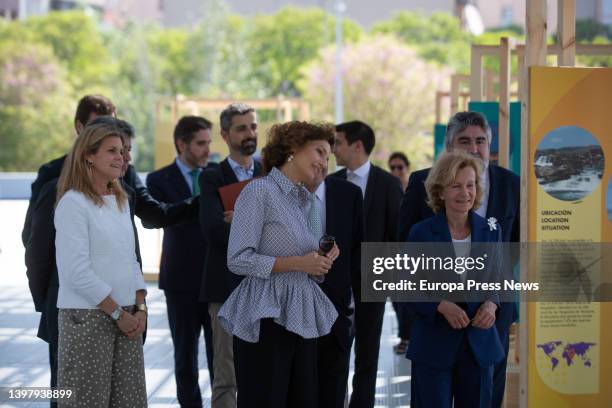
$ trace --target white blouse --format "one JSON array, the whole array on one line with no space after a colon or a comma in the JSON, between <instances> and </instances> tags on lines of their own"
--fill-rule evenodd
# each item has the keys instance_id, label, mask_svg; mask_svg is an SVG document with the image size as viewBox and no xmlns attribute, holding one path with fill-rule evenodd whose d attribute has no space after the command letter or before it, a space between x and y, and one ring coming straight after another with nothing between
<instances>
[{"instance_id":1,"label":"white blouse","mask_svg":"<svg viewBox=\"0 0 612 408\"><path fill-rule=\"evenodd\" d=\"M134 233L128 202L120 211L114 195L103 196L104 205L98 206L79 191L69 190L60 200L55 211L56 247L56 258L59 280L58 308L96 309L98 304L109 295L116 302L121 306L135 305L135 291L147 288L136 256Z\"/></svg>"}]
</instances>

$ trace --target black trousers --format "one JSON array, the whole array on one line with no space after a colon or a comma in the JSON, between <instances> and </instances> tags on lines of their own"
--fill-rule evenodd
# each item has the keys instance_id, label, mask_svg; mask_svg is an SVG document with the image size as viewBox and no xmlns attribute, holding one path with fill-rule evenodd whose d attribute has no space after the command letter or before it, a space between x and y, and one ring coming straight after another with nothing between
<instances>
[{"instance_id":1,"label":"black trousers","mask_svg":"<svg viewBox=\"0 0 612 408\"><path fill-rule=\"evenodd\" d=\"M198 295L194 293L165 290L169 326L174 346L175 374L177 389L177 397L181 407L202 407L202 400L199 386L198 357L199 340L202 329L204 330L204 336L209 372L212 384L213 374L213 360L212 333L207 303L197 301Z\"/></svg>"},{"instance_id":2,"label":"black trousers","mask_svg":"<svg viewBox=\"0 0 612 408\"><path fill-rule=\"evenodd\" d=\"M317 357L319 396L319 408L343 408L347 389L349 370L351 343L350 334L350 320L346 317L340 316L336 321L330 334L322 337L317 340Z\"/></svg>"},{"instance_id":3,"label":"black trousers","mask_svg":"<svg viewBox=\"0 0 612 408\"><path fill-rule=\"evenodd\" d=\"M261 319L260 324L260 334L258 343L246 342L235 336L233 341L234 351L234 361L238 393L237 398L238 408L258 408L262 407L271 408L313 408L317 406L317 372L316 339L305 339L277 324L271 319Z\"/></svg>"},{"instance_id":4,"label":"black trousers","mask_svg":"<svg viewBox=\"0 0 612 408\"><path fill-rule=\"evenodd\" d=\"M355 301L355 371L352 382L353 384L353 391L350 400L349 408L373 408L375 400L375 393L380 342L385 306L385 302L365 302Z\"/></svg>"}]
</instances>

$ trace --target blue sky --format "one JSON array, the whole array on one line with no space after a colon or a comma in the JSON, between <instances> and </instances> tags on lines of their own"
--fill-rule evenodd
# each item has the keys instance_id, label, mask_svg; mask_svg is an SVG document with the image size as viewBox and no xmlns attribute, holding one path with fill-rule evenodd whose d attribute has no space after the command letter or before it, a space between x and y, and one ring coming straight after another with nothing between
<instances>
[{"instance_id":1,"label":"blue sky","mask_svg":"<svg viewBox=\"0 0 612 408\"><path fill-rule=\"evenodd\" d=\"M598 145L599 143L591 133L582 128L574 126L562 126L548 133L543 139L538 146L538 150L567 147Z\"/></svg>"}]
</instances>

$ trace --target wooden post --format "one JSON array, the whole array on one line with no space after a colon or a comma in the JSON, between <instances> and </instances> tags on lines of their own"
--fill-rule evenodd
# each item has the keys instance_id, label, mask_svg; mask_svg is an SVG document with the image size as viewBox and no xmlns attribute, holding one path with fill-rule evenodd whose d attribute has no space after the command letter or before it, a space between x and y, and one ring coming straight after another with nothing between
<instances>
[{"instance_id":1,"label":"wooden post","mask_svg":"<svg viewBox=\"0 0 612 408\"><path fill-rule=\"evenodd\" d=\"M525 65L524 79L526 80L525 97L522 101L521 158L521 193L520 228L521 242L528 242L528 219L529 211L528 182L531 172L529 165L530 140L528 70L530 66L546 65L547 47L546 41L547 37L547 0L526 0L526 32ZM519 333L521 346L520 351L520 382L519 387L520 391L519 402L519 407L527 407L528 403L528 318L528 306L527 302L520 302L520 329ZM520 269L521 281L526 282L528 275L528 258L523 256L520 262Z\"/></svg>"},{"instance_id":2,"label":"wooden post","mask_svg":"<svg viewBox=\"0 0 612 408\"><path fill-rule=\"evenodd\" d=\"M442 114L441 112L442 108L441 104L443 95L443 91L438 91L436 92L435 103L435 124L437 124L441 123Z\"/></svg>"},{"instance_id":3,"label":"wooden post","mask_svg":"<svg viewBox=\"0 0 612 408\"><path fill-rule=\"evenodd\" d=\"M483 81L482 80L483 75L482 60L482 53L480 48L472 44L471 51L471 64L470 87L471 101L483 101L484 96L482 86Z\"/></svg>"},{"instance_id":4,"label":"wooden post","mask_svg":"<svg viewBox=\"0 0 612 408\"><path fill-rule=\"evenodd\" d=\"M486 101L493 101L496 99L495 94L495 72L491 69L487 69L485 72L485 83Z\"/></svg>"},{"instance_id":5,"label":"wooden post","mask_svg":"<svg viewBox=\"0 0 612 408\"><path fill-rule=\"evenodd\" d=\"M310 107L308 103L304 101L300 100L298 107L298 120L303 121L308 121L310 118Z\"/></svg>"},{"instance_id":6,"label":"wooden post","mask_svg":"<svg viewBox=\"0 0 612 408\"><path fill-rule=\"evenodd\" d=\"M457 74L453 74L451 77L450 104L450 115L452 116L458 112L459 87L459 77Z\"/></svg>"},{"instance_id":7,"label":"wooden post","mask_svg":"<svg viewBox=\"0 0 612 408\"><path fill-rule=\"evenodd\" d=\"M292 120L293 116L292 111L292 106L290 101L288 100L283 100L282 103L283 114L283 118L284 122L288 122Z\"/></svg>"},{"instance_id":8,"label":"wooden post","mask_svg":"<svg viewBox=\"0 0 612 408\"><path fill-rule=\"evenodd\" d=\"M461 74L453 74L451 77L450 103L450 115L452 116L458 112L459 106L459 98L464 96L464 106L468 105L467 104L467 95L460 91L460 86L461 82L468 82L471 80L471 76Z\"/></svg>"},{"instance_id":9,"label":"wooden post","mask_svg":"<svg viewBox=\"0 0 612 408\"><path fill-rule=\"evenodd\" d=\"M558 66L575 66L576 42L575 34L576 24L576 0L558 0L558 26L557 31L560 48L558 56Z\"/></svg>"},{"instance_id":10,"label":"wooden post","mask_svg":"<svg viewBox=\"0 0 612 408\"><path fill-rule=\"evenodd\" d=\"M510 94L511 66L511 51L515 44L514 40L507 37L502 37L500 41L500 72L499 77L500 81L499 115L499 120L498 159L499 165L505 168L509 168L509 161L510 133L509 128Z\"/></svg>"},{"instance_id":11,"label":"wooden post","mask_svg":"<svg viewBox=\"0 0 612 408\"><path fill-rule=\"evenodd\" d=\"M516 47L518 65L517 63L518 75L518 98L522 106L526 106L524 101L527 101L528 95L527 89L528 87L528 75L526 67L525 54L525 49L524 45L520 45ZM523 115L521 122L525 120ZM523 154L521 151L521 155Z\"/></svg>"}]
</instances>

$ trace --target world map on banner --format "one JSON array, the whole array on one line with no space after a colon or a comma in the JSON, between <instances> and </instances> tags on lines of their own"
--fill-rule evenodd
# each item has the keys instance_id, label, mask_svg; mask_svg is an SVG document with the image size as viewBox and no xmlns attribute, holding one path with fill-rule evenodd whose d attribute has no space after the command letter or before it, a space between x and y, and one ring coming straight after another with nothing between
<instances>
[{"instance_id":1,"label":"world map on banner","mask_svg":"<svg viewBox=\"0 0 612 408\"><path fill-rule=\"evenodd\" d=\"M582 363L585 367L591 367L592 363L588 354L592 347L596 345L596 343L588 342L567 343L564 347L562 341L552 341L541 344L538 344L537 347L542 350L549 359L551 363L551 370L555 370L561 361L564 361L568 368L576 363L576 358L579 358Z\"/></svg>"}]
</instances>

